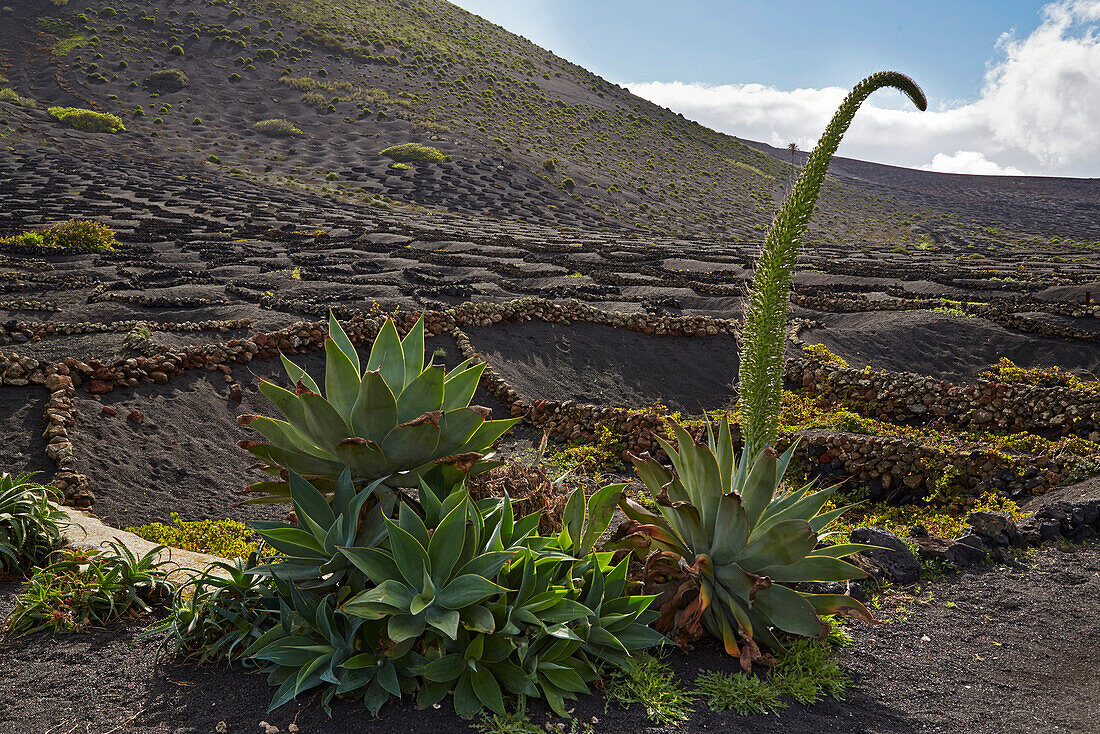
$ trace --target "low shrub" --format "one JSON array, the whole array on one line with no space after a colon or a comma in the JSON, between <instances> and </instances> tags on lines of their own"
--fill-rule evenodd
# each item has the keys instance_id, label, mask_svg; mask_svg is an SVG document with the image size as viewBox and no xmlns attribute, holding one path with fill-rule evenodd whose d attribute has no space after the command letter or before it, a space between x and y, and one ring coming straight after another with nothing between
<instances>
[{"instance_id":1,"label":"low shrub","mask_svg":"<svg viewBox=\"0 0 1100 734\"><path fill-rule=\"evenodd\" d=\"M143 86L153 92L160 93L169 93L179 91L188 86L190 82L188 77L182 70L176 69L166 69L152 72L144 79Z\"/></svg>"},{"instance_id":2,"label":"low shrub","mask_svg":"<svg viewBox=\"0 0 1100 734\"><path fill-rule=\"evenodd\" d=\"M231 559L246 556L258 550L258 543L251 540L253 533L244 523L232 520L216 520L183 521L178 514L173 512L170 517L170 524L156 522L140 526L126 528L126 530L154 543L200 553L205 553Z\"/></svg>"},{"instance_id":3,"label":"low shrub","mask_svg":"<svg viewBox=\"0 0 1100 734\"><path fill-rule=\"evenodd\" d=\"M439 163L449 161L450 157L436 148L416 143L405 143L388 147L382 150L380 154L400 163L427 162Z\"/></svg>"},{"instance_id":4,"label":"low shrub","mask_svg":"<svg viewBox=\"0 0 1100 734\"><path fill-rule=\"evenodd\" d=\"M110 113L102 113L87 109L55 106L48 108L48 113L60 122L76 129L89 132L119 133L126 130L120 118Z\"/></svg>"},{"instance_id":5,"label":"low shrub","mask_svg":"<svg viewBox=\"0 0 1100 734\"><path fill-rule=\"evenodd\" d=\"M158 560L162 545L139 558L119 542L112 542L103 550L64 549L58 558L43 568L37 569L17 596L15 609L7 626L15 634L27 634L44 629L61 633L76 632L122 620L139 618L151 612L153 607L167 603L175 590L162 568L166 563Z\"/></svg>"},{"instance_id":6,"label":"low shrub","mask_svg":"<svg viewBox=\"0 0 1100 734\"><path fill-rule=\"evenodd\" d=\"M169 55L174 56L182 56L186 53L181 45L173 45L169 50Z\"/></svg>"},{"instance_id":7,"label":"low shrub","mask_svg":"<svg viewBox=\"0 0 1100 734\"><path fill-rule=\"evenodd\" d=\"M849 364L846 360L834 353L824 344L812 344L803 346L803 353L808 357L816 359L826 363L834 364L843 368L848 368Z\"/></svg>"},{"instance_id":8,"label":"low shrub","mask_svg":"<svg viewBox=\"0 0 1100 734\"><path fill-rule=\"evenodd\" d=\"M52 225L41 230L24 232L18 235L0 239L0 243L14 244L24 246L84 249L94 251L109 251L114 249L117 244L114 231L107 226L93 220L79 219Z\"/></svg>"},{"instance_id":9,"label":"low shrub","mask_svg":"<svg viewBox=\"0 0 1100 734\"><path fill-rule=\"evenodd\" d=\"M55 549L60 541L61 529L65 521L64 513L53 508L49 502L51 494L58 494L56 489L31 482L32 475L13 475L5 473L0 475L0 576L11 575L25 570Z\"/></svg>"},{"instance_id":10,"label":"low shrub","mask_svg":"<svg viewBox=\"0 0 1100 734\"><path fill-rule=\"evenodd\" d=\"M262 134L272 137L294 137L304 135L303 131L292 123L284 119L269 119L258 122L253 125L253 129Z\"/></svg>"},{"instance_id":11,"label":"low shrub","mask_svg":"<svg viewBox=\"0 0 1100 734\"><path fill-rule=\"evenodd\" d=\"M39 105L32 99L21 96L11 88L4 88L0 90L0 102L3 102L30 109L36 109Z\"/></svg>"},{"instance_id":12,"label":"low shrub","mask_svg":"<svg viewBox=\"0 0 1100 734\"><path fill-rule=\"evenodd\" d=\"M1006 357L1002 357L998 363L979 374L979 378L992 381L1023 384L1047 387L1063 387L1087 390L1100 390L1100 382L1085 380L1072 373L1057 366L1029 368L1019 367Z\"/></svg>"}]
</instances>

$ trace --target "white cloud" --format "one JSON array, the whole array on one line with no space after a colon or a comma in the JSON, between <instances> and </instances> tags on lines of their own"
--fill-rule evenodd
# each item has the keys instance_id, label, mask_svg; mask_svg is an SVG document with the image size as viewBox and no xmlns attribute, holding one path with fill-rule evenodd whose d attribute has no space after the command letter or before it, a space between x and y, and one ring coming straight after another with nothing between
<instances>
[{"instance_id":1,"label":"white cloud","mask_svg":"<svg viewBox=\"0 0 1100 734\"><path fill-rule=\"evenodd\" d=\"M1025 175L1020 170L1012 166L1003 167L996 163L987 159L984 154L979 151L960 151L952 155L937 153L931 162L917 167L922 170L946 173L954 173L984 175Z\"/></svg>"},{"instance_id":2,"label":"white cloud","mask_svg":"<svg viewBox=\"0 0 1100 734\"><path fill-rule=\"evenodd\" d=\"M881 92L863 105L842 145L840 155L892 164L955 172L1100 176L1100 0L1061 0L1042 6L1040 27L1022 39L1009 32L999 39L978 99L924 112L882 105L891 93ZM679 82L629 83L630 91L722 131L783 147L792 141L809 150L847 91L839 87L785 90L759 84L710 85Z\"/></svg>"}]
</instances>

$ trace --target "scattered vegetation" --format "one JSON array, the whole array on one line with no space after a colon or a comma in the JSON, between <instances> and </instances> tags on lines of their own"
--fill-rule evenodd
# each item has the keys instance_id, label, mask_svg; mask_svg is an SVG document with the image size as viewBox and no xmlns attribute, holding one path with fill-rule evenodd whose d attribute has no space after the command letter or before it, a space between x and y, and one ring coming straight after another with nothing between
<instances>
[{"instance_id":1,"label":"scattered vegetation","mask_svg":"<svg viewBox=\"0 0 1100 734\"><path fill-rule=\"evenodd\" d=\"M43 568L36 569L17 596L15 609L8 623L9 629L17 634L25 634L41 630L49 630L61 633L82 631L122 620L134 619L150 613L154 607L166 603L172 595L173 586L164 573L158 555L162 548L158 547L139 558L119 542L112 542L103 550L64 549L58 552L58 557Z\"/></svg>"},{"instance_id":2,"label":"scattered vegetation","mask_svg":"<svg viewBox=\"0 0 1100 734\"><path fill-rule=\"evenodd\" d=\"M31 247L84 249L98 252L114 250L117 244L115 233L107 226L93 220L79 219L52 225L40 230L30 231L0 239L0 243L12 244Z\"/></svg>"},{"instance_id":3,"label":"scattered vegetation","mask_svg":"<svg viewBox=\"0 0 1100 734\"><path fill-rule=\"evenodd\" d=\"M302 130L287 120L283 119L269 119L258 122L253 125L253 130L270 137L279 137L283 138L300 136L304 134Z\"/></svg>"},{"instance_id":4,"label":"scattered vegetation","mask_svg":"<svg viewBox=\"0 0 1100 734\"><path fill-rule=\"evenodd\" d=\"M21 96L14 90L10 88L2 88L0 91L0 102L3 102L30 109L37 109L38 105L33 99Z\"/></svg>"},{"instance_id":5,"label":"scattered vegetation","mask_svg":"<svg viewBox=\"0 0 1100 734\"><path fill-rule=\"evenodd\" d=\"M980 374L979 378L993 381L1024 384L1045 387L1064 387L1083 390L1100 391L1100 382L1093 380L1086 380L1057 366L1048 367L1026 368L1019 367L1006 357L1002 357L998 363Z\"/></svg>"},{"instance_id":6,"label":"scattered vegetation","mask_svg":"<svg viewBox=\"0 0 1100 734\"><path fill-rule=\"evenodd\" d=\"M141 526L125 528L127 532L131 532L145 539L158 544L195 552L215 555L230 559L247 556L258 550L258 543L252 540L253 532L243 523L232 520L218 520L182 521L178 514L173 512L170 518L170 525L156 522Z\"/></svg>"},{"instance_id":7,"label":"scattered vegetation","mask_svg":"<svg viewBox=\"0 0 1100 734\"><path fill-rule=\"evenodd\" d=\"M50 505L51 495L58 494L56 489L31 482L33 475L13 475L6 473L0 475L0 576L11 576L21 573L53 551L60 542L62 528L65 522L65 514Z\"/></svg>"},{"instance_id":8,"label":"scattered vegetation","mask_svg":"<svg viewBox=\"0 0 1100 734\"><path fill-rule=\"evenodd\" d=\"M386 148L381 151L381 155L388 157L399 163L427 162L438 163L449 161L450 157L433 147L415 143L404 143Z\"/></svg>"},{"instance_id":9,"label":"scattered vegetation","mask_svg":"<svg viewBox=\"0 0 1100 734\"><path fill-rule=\"evenodd\" d=\"M48 108L48 113L63 124L86 132L116 133L126 131L120 118L112 114L93 111L88 109L56 106Z\"/></svg>"},{"instance_id":10,"label":"scattered vegetation","mask_svg":"<svg viewBox=\"0 0 1100 734\"><path fill-rule=\"evenodd\" d=\"M143 86L148 90L161 94L180 91L190 84L190 80L182 70L176 69L165 69L152 72L144 79Z\"/></svg>"},{"instance_id":11,"label":"scattered vegetation","mask_svg":"<svg viewBox=\"0 0 1100 734\"><path fill-rule=\"evenodd\" d=\"M612 701L626 708L633 705L643 706L650 721L657 725L672 726L688 719L692 710L693 695L683 691L671 669L659 660L649 655L639 657L628 669L611 671L605 681L605 694L609 705Z\"/></svg>"}]
</instances>

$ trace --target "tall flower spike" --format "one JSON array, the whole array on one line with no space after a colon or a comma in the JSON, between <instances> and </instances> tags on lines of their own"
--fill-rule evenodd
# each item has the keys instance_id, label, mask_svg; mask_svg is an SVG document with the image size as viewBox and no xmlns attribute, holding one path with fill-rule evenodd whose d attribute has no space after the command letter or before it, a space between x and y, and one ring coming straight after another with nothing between
<instances>
[{"instance_id":1,"label":"tall flower spike","mask_svg":"<svg viewBox=\"0 0 1100 734\"><path fill-rule=\"evenodd\" d=\"M921 112L927 108L926 96L913 80L899 72L886 71L871 75L857 84L839 107L807 161L794 188L775 217L756 267L745 313L739 372L741 411L746 453L750 458L777 441L782 387L782 368L791 277L800 244L811 216L830 162L859 107L870 94L883 87L894 87L906 94Z\"/></svg>"}]
</instances>

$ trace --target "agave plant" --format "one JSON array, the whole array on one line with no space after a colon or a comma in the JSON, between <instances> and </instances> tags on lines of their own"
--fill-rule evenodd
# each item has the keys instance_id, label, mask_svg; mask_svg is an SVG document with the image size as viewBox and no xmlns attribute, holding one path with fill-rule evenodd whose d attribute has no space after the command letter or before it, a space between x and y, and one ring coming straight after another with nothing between
<instances>
[{"instance_id":1,"label":"agave plant","mask_svg":"<svg viewBox=\"0 0 1100 734\"><path fill-rule=\"evenodd\" d=\"M368 505L373 490L382 480L377 480L366 487L366 491L356 492L352 482L350 469L345 468L337 478L331 498L327 498L312 484L294 472L289 472L288 487L295 512L295 526L280 522L258 521L249 524L265 542L280 555L276 563L260 565L253 569L253 573L277 577L304 589L333 590L342 585L350 568L349 562L339 549L345 546L373 546L386 537L385 516L395 502L391 496Z\"/></svg>"},{"instance_id":2,"label":"agave plant","mask_svg":"<svg viewBox=\"0 0 1100 734\"><path fill-rule=\"evenodd\" d=\"M4 472L0 477L0 572L21 570L42 558L57 547L66 517L64 513L54 508L49 501L49 492L57 490L29 481L33 475L13 475Z\"/></svg>"},{"instance_id":3,"label":"agave plant","mask_svg":"<svg viewBox=\"0 0 1100 734\"><path fill-rule=\"evenodd\" d=\"M308 689L324 686L322 701L326 707L333 696L360 695L373 714L391 697L416 690L418 706L430 706L453 692L457 712L470 717L485 707L502 714L504 694L544 697L557 712L598 676L600 662L625 667L635 651L660 643L664 637L645 626L658 615L648 610L653 597L632 594L625 561L613 566L611 553L591 550L606 529L623 485L608 487L587 500L579 489L567 501L566 527L555 537L538 536L538 512L516 519L509 497L473 500L462 483L447 492L438 473L427 473L420 486L417 502L403 501L394 521L379 512L382 534L360 534L356 542L372 541L370 545L346 546L335 540L341 514L356 515L367 492L351 493L348 471L339 478L331 508L317 489L292 473L290 483L300 527L281 533L274 527L259 531L296 555L259 571L271 574L280 599L281 621L253 642L244 655L265 664L271 682L278 686L272 709ZM341 576L339 589L325 581L305 589L298 573L305 578L321 571L325 577ZM346 564L317 565L329 550L317 540L322 534Z\"/></svg>"},{"instance_id":4,"label":"agave plant","mask_svg":"<svg viewBox=\"0 0 1100 734\"><path fill-rule=\"evenodd\" d=\"M259 390L281 411L284 420L247 415L239 419L267 438L266 442L242 441L240 445L263 461L262 471L279 480L259 482L245 490L263 495L249 502L277 502L289 499L289 471L311 479L325 493L332 492L339 473L349 467L356 488L383 479L382 487L417 487L420 475L438 463L451 464L470 472L484 469L483 455L518 419L488 420L490 409L470 405L485 365L470 358L448 373L431 362L425 367L423 316L401 340L393 321L387 318L375 339L365 369L349 337L331 313L326 341L325 391L301 368L283 356L282 361L294 389L290 391L263 380Z\"/></svg>"},{"instance_id":5,"label":"agave plant","mask_svg":"<svg viewBox=\"0 0 1100 734\"><path fill-rule=\"evenodd\" d=\"M723 418L716 429L708 422L706 444L699 444L679 423L671 422L679 448L657 437L673 464L673 472L649 457L633 459L634 466L658 509L656 513L625 497L619 503L628 519L618 530L614 540L619 546L632 548L645 562L649 581L666 575L677 579L675 590L662 605L655 627L683 646L699 638L706 631L723 641L727 653L742 657L743 665L761 657L757 640L775 651L784 649L773 630L814 637L822 632L820 614L847 614L871 621L871 614L857 601L843 594L815 594L797 591L788 585L801 582L836 582L866 577L862 570L840 559L870 546L856 544L820 545L829 527L847 508L821 512L837 487L816 490L812 483L794 491L782 492L781 482L795 447L777 458L773 450L762 451L753 462L735 456L729 423Z\"/></svg>"}]
</instances>

